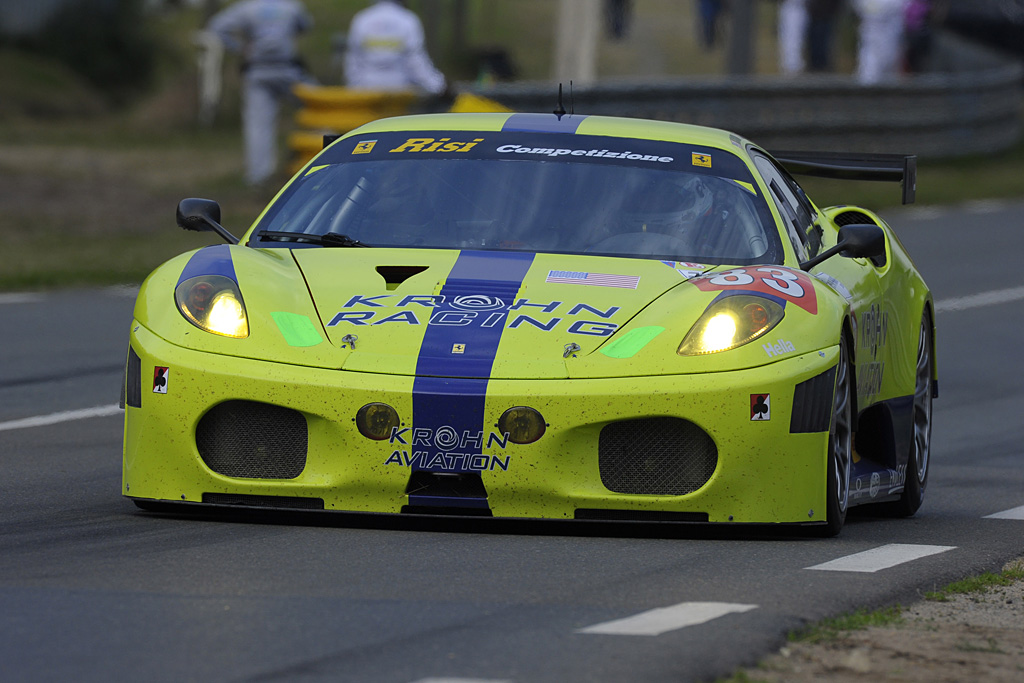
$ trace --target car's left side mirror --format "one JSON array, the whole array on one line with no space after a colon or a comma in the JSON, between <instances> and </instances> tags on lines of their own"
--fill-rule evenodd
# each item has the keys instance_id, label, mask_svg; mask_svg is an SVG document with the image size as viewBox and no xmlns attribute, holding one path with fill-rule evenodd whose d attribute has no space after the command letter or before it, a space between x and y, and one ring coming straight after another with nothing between
<instances>
[{"instance_id":1,"label":"car's left side mirror","mask_svg":"<svg viewBox=\"0 0 1024 683\"><path fill-rule=\"evenodd\" d=\"M183 229L195 231L214 231L231 244L238 244L239 240L229 232L220 224L221 216L221 210L219 204L213 200L197 198L187 198L180 201L177 207L176 214L177 225Z\"/></svg>"},{"instance_id":2,"label":"car's left side mirror","mask_svg":"<svg viewBox=\"0 0 1024 683\"><path fill-rule=\"evenodd\" d=\"M876 259L885 256L885 235L882 228L873 224L853 224L842 227L839 231L837 244L805 262L801 263L801 269L806 271L837 254L850 258L867 258Z\"/></svg>"}]
</instances>

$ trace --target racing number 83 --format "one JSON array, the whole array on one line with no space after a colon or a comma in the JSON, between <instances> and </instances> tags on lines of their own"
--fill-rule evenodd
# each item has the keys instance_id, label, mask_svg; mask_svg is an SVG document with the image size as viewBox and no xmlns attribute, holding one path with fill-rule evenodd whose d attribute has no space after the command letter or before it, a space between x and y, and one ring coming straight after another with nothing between
<instances>
[{"instance_id":1,"label":"racing number 83","mask_svg":"<svg viewBox=\"0 0 1024 683\"><path fill-rule=\"evenodd\" d=\"M810 279L806 274L781 267L734 268L705 278L700 278L693 281L696 286L704 291L727 290L747 290L764 294L778 296L799 306L813 315L817 313L817 304L815 291Z\"/></svg>"}]
</instances>

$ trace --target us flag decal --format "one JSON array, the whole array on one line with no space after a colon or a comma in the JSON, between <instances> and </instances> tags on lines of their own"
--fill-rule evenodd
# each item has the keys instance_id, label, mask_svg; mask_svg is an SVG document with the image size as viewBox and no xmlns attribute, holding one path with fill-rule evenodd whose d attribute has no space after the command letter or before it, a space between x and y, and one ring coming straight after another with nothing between
<instances>
[{"instance_id":1,"label":"us flag decal","mask_svg":"<svg viewBox=\"0 0 1024 683\"><path fill-rule=\"evenodd\" d=\"M614 287L636 289L641 276L631 276L571 271L561 271L551 270L546 277L546 283L573 284L595 286Z\"/></svg>"}]
</instances>

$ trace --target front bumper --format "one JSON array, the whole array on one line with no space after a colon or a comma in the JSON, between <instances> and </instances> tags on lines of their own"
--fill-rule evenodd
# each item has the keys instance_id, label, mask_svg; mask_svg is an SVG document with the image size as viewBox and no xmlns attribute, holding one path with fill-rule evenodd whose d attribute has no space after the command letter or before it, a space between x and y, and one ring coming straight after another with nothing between
<instances>
[{"instance_id":1,"label":"front bumper","mask_svg":"<svg viewBox=\"0 0 1024 683\"><path fill-rule=\"evenodd\" d=\"M486 508L493 517L567 519L586 517L681 519L728 523L824 523L828 425L819 430L795 429L793 416L796 387L828 372L838 361L837 347L793 356L755 369L690 375L574 380L492 380L487 383L482 438L456 460L483 482ZM416 462L416 446L405 431L398 439L371 440L359 434L354 419L359 408L370 402L384 402L396 408L405 428L411 427L413 377L328 370L207 354L171 345L135 322L131 342L141 387L127 387L138 406L126 406L123 461L123 494L137 500L197 503L258 498L261 505L293 507L294 501L322 501L323 509L367 513L395 513L417 509L407 490ZM709 435L717 448L717 461L707 482L691 493L680 495L617 493L606 487L597 461L601 430L609 424L654 417L677 417L691 422ZM201 457L195 437L203 415L227 401L253 401L299 412L306 422L305 460L296 477L273 479L226 476L213 471ZM490 437L501 414L511 406L536 407L549 425L542 439L521 446ZM752 404L764 395L769 397L767 419L752 420ZM148 382L163 367L161 382Z\"/></svg>"}]
</instances>

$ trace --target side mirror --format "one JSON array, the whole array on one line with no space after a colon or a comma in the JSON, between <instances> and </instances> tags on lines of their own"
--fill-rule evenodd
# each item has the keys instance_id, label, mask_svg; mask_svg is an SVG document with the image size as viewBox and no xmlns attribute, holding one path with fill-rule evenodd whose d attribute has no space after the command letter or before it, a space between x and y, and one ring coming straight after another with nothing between
<instances>
[{"instance_id":1,"label":"side mirror","mask_svg":"<svg viewBox=\"0 0 1024 683\"><path fill-rule=\"evenodd\" d=\"M882 228L873 224L853 224L840 228L836 245L800 265L801 269L806 271L837 254L850 258L869 258L876 259L885 255L885 235Z\"/></svg>"},{"instance_id":2,"label":"side mirror","mask_svg":"<svg viewBox=\"0 0 1024 683\"><path fill-rule=\"evenodd\" d=\"M238 244L239 240L230 233L220 224L221 218L221 210L219 204L213 200L197 198L187 198L180 201L177 207L176 214L177 225L183 229L195 231L214 231L231 244Z\"/></svg>"}]
</instances>

